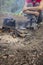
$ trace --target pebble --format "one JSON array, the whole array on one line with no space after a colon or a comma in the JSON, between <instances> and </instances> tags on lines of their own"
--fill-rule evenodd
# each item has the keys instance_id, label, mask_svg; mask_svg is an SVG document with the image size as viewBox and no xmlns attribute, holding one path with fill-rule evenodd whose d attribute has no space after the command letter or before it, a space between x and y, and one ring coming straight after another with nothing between
<instances>
[{"instance_id":1,"label":"pebble","mask_svg":"<svg viewBox=\"0 0 43 65\"><path fill-rule=\"evenodd\" d=\"M14 57L14 55L9 55L9 57Z\"/></svg>"},{"instance_id":2,"label":"pebble","mask_svg":"<svg viewBox=\"0 0 43 65\"><path fill-rule=\"evenodd\" d=\"M4 59L8 58L6 57L8 56L3 56Z\"/></svg>"}]
</instances>

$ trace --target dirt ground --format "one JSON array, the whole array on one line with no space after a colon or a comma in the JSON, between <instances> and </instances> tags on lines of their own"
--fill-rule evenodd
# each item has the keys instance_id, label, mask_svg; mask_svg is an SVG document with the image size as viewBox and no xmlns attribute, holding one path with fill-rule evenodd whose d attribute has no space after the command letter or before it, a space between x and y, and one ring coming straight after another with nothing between
<instances>
[{"instance_id":1,"label":"dirt ground","mask_svg":"<svg viewBox=\"0 0 43 65\"><path fill-rule=\"evenodd\" d=\"M43 24L41 24L39 29L35 31L30 30L26 30L27 33L25 38L17 37L13 38L10 34L6 33L0 33L0 65L43 65Z\"/></svg>"},{"instance_id":2,"label":"dirt ground","mask_svg":"<svg viewBox=\"0 0 43 65\"><path fill-rule=\"evenodd\" d=\"M11 34L7 33L0 33L0 65L43 65L43 21L41 25L40 23L40 28L36 30L27 30L25 31L26 35L24 38L20 37L17 37L17 35L14 39Z\"/></svg>"}]
</instances>

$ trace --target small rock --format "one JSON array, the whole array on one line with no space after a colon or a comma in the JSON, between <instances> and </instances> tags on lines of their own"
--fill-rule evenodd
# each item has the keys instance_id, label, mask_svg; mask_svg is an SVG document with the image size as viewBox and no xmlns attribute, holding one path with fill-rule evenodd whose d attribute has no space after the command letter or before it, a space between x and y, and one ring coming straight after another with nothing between
<instances>
[{"instance_id":1,"label":"small rock","mask_svg":"<svg viewBox=\"0 0 43 65\"><path fill-rule=\"evenodd\" d=\"M3 56L4 59L8 58L6 57L8 56Z\"/></svg>"},{"instance_id":2,"label":"small rock","mask_svg":"<svg viewBox=\"0 0 43 65\"><path fill-rule=\"evenodd\" d=\"M14 55L9 55L9 57L14 57Z\"/></svg>"}]
</instances>

